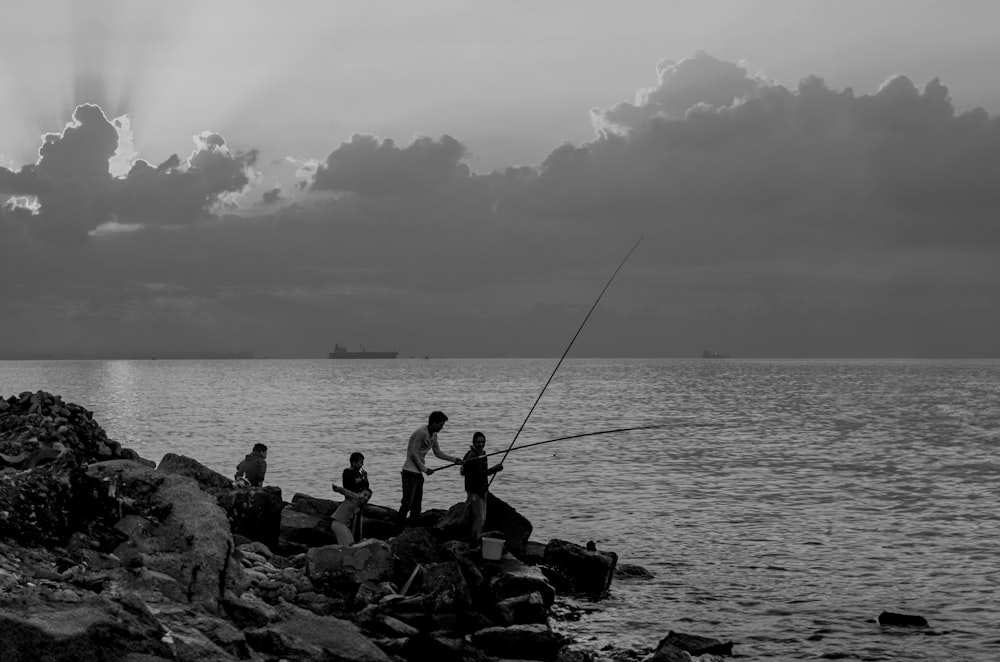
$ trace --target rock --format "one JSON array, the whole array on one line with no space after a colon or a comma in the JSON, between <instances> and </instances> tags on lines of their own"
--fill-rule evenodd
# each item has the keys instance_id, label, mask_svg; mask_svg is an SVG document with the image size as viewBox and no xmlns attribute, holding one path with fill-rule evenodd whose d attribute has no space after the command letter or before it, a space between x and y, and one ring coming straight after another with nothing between
<instances>
[{"instance_id":1,"label":"rock","mask_svg":"<svg viewBox=\"0 0 1000 662\"><path fill-rule=\"evenodd\" d=\"M173 651L163 640L166 631L143 603L134 598L121 602L100 597L83 603L64 604L43 602L35 604L29 612L19 614L0 609L0 629L3 633L2 658L4 662L38 662L42 660L96 660L115 659L128 652L149 654L174 659Z\"/></svg>"},{"instance_id":2,"label":"rock","mask_svg":"<svg viewBox=\"0 0 1000 662\"><path fill-rule=\"evenodd\" d=\"M388 541L394 561L393 583L401 587L407 580L414 569L419 564L435 563L445 560L439 550L435 538L428 529L421 527L406 528L397 536Z\"/></svg>"},{"instance_id":3,"label":"rock","mask_svg":"<svg viewBox=\"0 0 1000 662\"><path fill-rule=\"evenodd\" d=\"M335 617L319 616L305 610L286 605L282 610L283 620L267 627L245 632L246 639L255 650L269 655L299 659L303 654L317 656L304 659L333 660L340 662L390 662L390 658L365 636L355 624Z\"/></svg>"},{"instance_id":4,"label":"rock","mask_svg":"<svg viewBox=\"0 0 1000 662\"><path fill-rule=\"evenodd\" d=\"M211 493L216 494L223 490L227 490L233 487L233 481L193 459L188 457L171 453L166 453L156 468L160 472L190 477L195 480L201 488Z\"/></svg>"},{"instance_id":5,"label":"rock","mask_svg":"<svg viewBox=\"0 0 1000 662\"><path fill-rule=\"evenodd\" d=\"M547 625L530 624L502 627L492 627L479 630L471 635L471 640L474 645L493 656L518 659L555 660L561 648L568 642L567 638L554 632Z\"/></svg>"},{"instance_id":6,"label":"rock","mask_svg":"<svg viewBox=\"0 0 1000 662\"><path fill-rule=\"evenodd\" d=\"M669 646L685 651L692 656L709 655L732 655L733 642L725 642L714 638L671 631L659 643L657 648Z\"/></svg>"},{"instance_id":7,"label":"rock","mask_svg":"<svg viewBox=\"0 0 1000 662\"><path fill-rule=\"evenodd\" d=\"M495 563L491 563L488 569L487 581L495 602L536 592L541 596L546 607L551 606L555 599L555 590L545 577L539 568L525 565L513 557L508 556Z\"/></svg>"},{"instance_id":8,"label":"rock","mask_svg":"<svg viewBox=\"0 0 1000 662\"><path fill-rule=\"evenodd\" d=\"M217 499L218 503L226 513L232 533L262 543L269 549L277 549L281 526L282 512L285 506L280 487L268 486L237 489L230 489L219 494Z\"/></svg>"},{"instance_id":9,"label":"rock","mask_svg":"<svg viewBox=\"0 0 1000 662\"><path fill-rule=\"evenodd\" d=\"M330 521L319 516L298 510L292 504L281 509L279 533L280 531L279 549L285 549L290 545L303 545L307 547L316 547L336 544L336 538L330 530Z\"/></svg>"},{"instance_id":10,"label":"rock","mask_svg":"<svg viewBox=\"0 0 1000 662\"><path fill-rule=\"evenodd\" d=\"M665 643L661 642L657 647L652 655L643 662L692 662L692 656L688 652L669 643Z\"/></svg>"},{"instance_id":11,"label":"rock","mask_svg":"<svg viewBox=\"0 0 1000 662\"><path fill-rule=\"evenodd\" d=\"M615 578L622 579L648 579L656 577L652 572L641 566L633 564L618 563L615 568L614 574Z\"/></svg>"},{"instance_id":12,"label":"rock","mask_svg":"<svg viewBox=\"0 0 1000 662\"><path fill-rule=\"evenodd\" d=\"M181 475L161 473L135 463L123 461L90 468L100 476L111 472L120 479L123 493L137 496L137 509L148 514L144 519L137 520L138 528L128 533L128 539L114 551L126 566L137 563L153 571L168 575L177 581L189 601L214 605L226 590L234 590L238 595L247 584L242 565L231 557L234 547L229 531L228 520L211 495L203 491L194 479Z\"/></svg>"},{"instance_id":13,"label":"rock","mask_svg":"<svg viewBox=\"0 0 1000 662\"><path fill-rule=\"evenodd\" d=\"M499 531L503 533L507 550L516 555L523 551L531 535L533 527L530 521L519 513L511 506L490 491L487 496L487 515L484 527L484 531Z\"/></svg>"},{"instance_id":14,"label":"rock","mask_svg":"<svg viewBox=\"0 0 1000 662\"><path fill-rule=\"evenodd\" d=\"M562 580L557 582L557 588L574 592L601 596L609 590L613 577L618 558L615 552L590 551L579 545L554 538L547 544L543 558L543 564L555 571L555 575L546 575L551 579L557 577Z\"/></svg>"},{"instance_id":15,"label":"rock","mask_svg":"<svg viewBox=\"0 0 1000 662\"><path fill-rule=\"evenodd\" d=\"M315 584L326 585L347 582L355 583L388 581L393 576L393 563L391 550L386 542L372 539L353 546L332 545L310 549L306 556L306 574Z\"/></svg>"},{"instance_id":16,"label":"rock","mask_svg":"<svg viewBox=\"0 0 1000 662\"><path fill-rule=\"evenodd\" d=\"M421 592L431 598L430 608L435 612L455 612L469 609L472 605L472 599L469 587L458 563L451 561L447 562L426 564L422 566L422 577Z\"/></svg>"},{"instance_id":17,"label":"rock","mask_svg":"<svg viewBox=\"0 0 1000 662\"><path fill-rule=\"evenodd\" d=\"M547 622L548 611L541 594L536 591L528 594L505 599L496 604L496 613L501 624L508 625Z\"/></svg>"},{"instance_id":18,"label":"rock","mask_svg":"<svg viewBox=\"0 0 1000 662\"><path fill-rule=\"evenodd\" d=\"M524 545L522 549L515 554L521 561L529 565L537 565L543 561L546 544L528 540Z\"/></svg>"},{"instance_id":19,"label":"rock","mask_svg":"<svg viewBox=\"0 0 1000 662\"><path fill-rule=\"evenodd\" d=\"M879 614L877 620L880 625L909 626L907 627L928 627L928 622L924 617L917 615L911 615L884 611Z\"/></svg>"}]
</instances>

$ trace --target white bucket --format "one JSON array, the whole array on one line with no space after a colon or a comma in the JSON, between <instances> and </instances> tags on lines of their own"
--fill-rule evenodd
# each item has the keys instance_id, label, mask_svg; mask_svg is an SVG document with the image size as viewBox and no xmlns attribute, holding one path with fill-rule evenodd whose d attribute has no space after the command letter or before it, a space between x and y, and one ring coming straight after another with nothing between
<instances>
[{"instance_id":1,"label":"white bucket","mask_svg":"<svg viewBox=\"0 0 1000 662\"><path fill-rule=\"evenodd\" d=\"M481 538L482 544L482 558L488 560L499 560L503 554L504 542L505 540L487 537Z\"/></svg>"}]
</instances>

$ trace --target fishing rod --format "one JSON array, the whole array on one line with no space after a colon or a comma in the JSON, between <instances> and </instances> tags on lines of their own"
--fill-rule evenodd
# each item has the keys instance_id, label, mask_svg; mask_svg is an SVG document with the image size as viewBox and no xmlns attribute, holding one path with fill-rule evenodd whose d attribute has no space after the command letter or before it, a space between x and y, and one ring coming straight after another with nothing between
<instances>
[{"instance_id":1,"label":"fishing rod","mask_svg":"<svg viewBox=\"0 0 1000 662\"><path fill-rule=\"evenodd\" d=\"M593 304L563 353L521 425L517 431L500 462L502 464L515 443L548 386L551 382L592 313L618 273L644 237L640 237L628 252L609 279ZM497 474L493 474L487 486L491 486Z\"/></svg>"},{"instance_id":2,"label":"fishing rod","mask_svg":"<svg viewBox=\"0 0 1000 662\"><path fill-rule=\"evenodd\" d=\"M516 446L512 446L505 450L495 451L490 453L454 463L441 466L432 470L435 472L451 467L464 465L465 463L470 462L500 454L506 454L512 451L524 449L555 442L592 436L625 432L642 430L659 429L670 426L667 424L655 424L648 425L628 427L583 433L560 437Z\"/></svg>"},{"instance_id":3,"label":"fishing rod","mask_svg":"<svg viewBox=\"0 0 1000 662\"><path fill-rule=\"evenodd\" d=\"M671 427L728 427L725 423L718 423L691 422L693 423L675 423L653 424L596 431L565 436L510 447L505 451L496 451L480 456L441 466L431 470L435 472L455 466L461 466L469 462L487 457L555 442L600 435L643 430L661 429Z\"/></svg>"}]
</instances>

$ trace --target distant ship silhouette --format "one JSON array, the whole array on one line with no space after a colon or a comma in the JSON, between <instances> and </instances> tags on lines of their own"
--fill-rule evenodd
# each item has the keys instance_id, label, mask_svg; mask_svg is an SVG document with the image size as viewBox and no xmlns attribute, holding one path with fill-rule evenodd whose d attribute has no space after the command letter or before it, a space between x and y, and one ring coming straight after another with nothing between
<instances>
[{"instance_id":1,"label":"distant ship silhouette","mask_svg":"<svg viewBox=\"0 0 1000 662\"><path fill-rule=\"evenodd\" d=\"M346 346L335 344L335 350L328 354L328 358L333 359L396 359L399 353L395 351L369 351L365 349L363 345L361 347L362 351L349 351Z\"/></svg>"},{"instance_id":2,"label":"distant ship silhouette","mask_svg":"<svg viewBox=\"0 0 1000 662\"><path fill-rule=\"evenodd\" d=\"M715 359L730 358L730 355L726 354L722 354L711 350L705 349L702 354L702 358L709 359Z\"/></svg>"}]
</instances>

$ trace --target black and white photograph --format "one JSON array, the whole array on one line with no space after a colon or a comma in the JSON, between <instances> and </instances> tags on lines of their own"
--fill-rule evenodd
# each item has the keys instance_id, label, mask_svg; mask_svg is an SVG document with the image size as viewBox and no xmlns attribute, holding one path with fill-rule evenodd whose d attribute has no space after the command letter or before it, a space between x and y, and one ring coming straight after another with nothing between
<instances>
[{"instance_id":1,"label":"black and white photograph","mask_svg":"<svg viewBox=\"0 0 1000 662\"><path fill-rule=\"evenodd\" d=\"M285 0L7 0L0 23L0 662L504 662L715 662L739 660L992 661L1000 656L1000 3L993 0Z\"/></svg>"}]
</instances>

